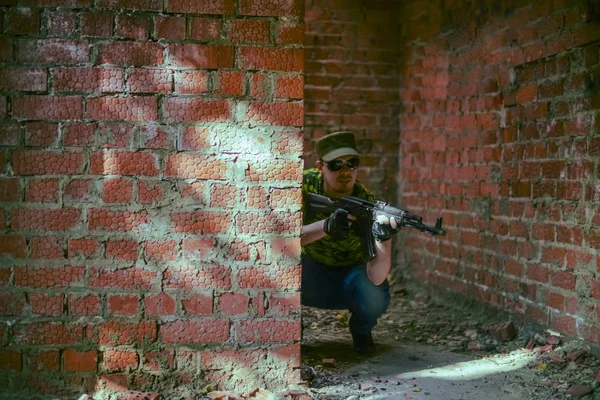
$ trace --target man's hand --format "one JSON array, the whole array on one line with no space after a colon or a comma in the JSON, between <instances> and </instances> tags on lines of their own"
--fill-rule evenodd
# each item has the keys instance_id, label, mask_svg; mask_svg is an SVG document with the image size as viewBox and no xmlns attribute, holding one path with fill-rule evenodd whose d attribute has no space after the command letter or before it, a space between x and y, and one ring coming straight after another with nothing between
<instances>
[{"instance_id":1,"label":"man's hand","mask_svg":"<svg viewBox=\"0 0 600 400\"><path fill-rule=\"evenodd\" d=\"M350 230L351 222L348 211L342 208L338 208L325 220L324 229L325 233L335 238L342 238L346 236Z\"/></svg>"},{"instance_id":2,"label":"man's hand","mask_svg":"<svg viewBox=\"0 0 600 400\"><path fill-rule=\"evenodd\" d=\"M400 231L400 227L397 223L394 217L389 218L389 217L385 215L380 214L377 215L372 227L372 232L375 237L378 241L383 242L388 240L395 234Z\"/></svg>"}]
</instances>

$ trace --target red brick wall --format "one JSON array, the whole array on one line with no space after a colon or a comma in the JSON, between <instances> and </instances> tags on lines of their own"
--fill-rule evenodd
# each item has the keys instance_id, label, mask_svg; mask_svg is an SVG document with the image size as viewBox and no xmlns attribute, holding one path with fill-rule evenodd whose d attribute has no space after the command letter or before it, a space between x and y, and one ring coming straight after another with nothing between
<instances>
[{"instance_id":1,"label":"red brick wall","mask_svg":"<svg viewBox=\"0 0 600 400\"><path fill-rule=\"evenodd\" d=\"M445 239L430 238L425 235L406 236L403 260L407 271L423 282L458 292L508 310L561 332L600 343L600 282L597 278L600 262L597 255L600 244L599 171L600 137L600 8L593 1L504 1L504 9L491 0L474 7L469 2L455 1L443 8L441 2L413 1L401 13L404 46L402 66L401 180L403 203L430 220L442 214L449 234Z\"/></svg>"},{"instance_id":2,"label":"red brick wall","mask_svg":"<svg viewBox=\"0 0 600 400\"><path fill-rule=\"evenodd\" d=\"M346 129L355 132L362 156L361 161L362 165L359 179L366 183L381 198L396 201L399 145L399 125L398 116L400 111L398 58L399 50L397 17L398 1L386 0L367 0L334 1L306 0L305 69L305 167L313 167L317 156L314 152L315 141L326 134L338 130Z\"/></svg>"},{"instance_id":3,"label":"red brick wall","mask_svg":"<svg viewBox=\"0 0 600 400\"><path fill-rule=\"evenodd\" d=\"M199 390L206 384L242 392L260 387L275 389L299 380L300 330L299 283L300 190L303 112L303 4L298 1L258 0L167 1L159 0L8 0L0 8L0 170L0 392L65 395L117 388L166 391L175 387Z\"/></svg>"}]
</instances>

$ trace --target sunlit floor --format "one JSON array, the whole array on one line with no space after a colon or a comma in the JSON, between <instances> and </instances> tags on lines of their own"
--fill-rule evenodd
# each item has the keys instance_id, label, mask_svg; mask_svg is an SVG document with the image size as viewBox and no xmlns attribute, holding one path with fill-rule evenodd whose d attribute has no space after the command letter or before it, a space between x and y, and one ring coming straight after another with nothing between
<instances>
[{"instance_id":1,"label":"sunlit floor","mask_svg":"<svg viewBox=\"0 0 600 400\"><path fill-rule=\"evenodd\" d=\"M347 378L345 382L316 389L317 394L323 398L345 400L351 399L358 400L392 399L465 400L499 399L504 400L525 400L530 398L530 388L525 388L522 383L535 378L535 369L530 367L536 356L526 349L479 359L463 354L455 353L443 348L411 344L410 346L384 346L375 357L359 361L346 359L348 367L338 371ZM344 343L324 343L306 350L320 356L319 351L325 351L332 357L343 357ZM337 348L341 351L336 354L330 351Z\"/></svg>"}]
</instances>

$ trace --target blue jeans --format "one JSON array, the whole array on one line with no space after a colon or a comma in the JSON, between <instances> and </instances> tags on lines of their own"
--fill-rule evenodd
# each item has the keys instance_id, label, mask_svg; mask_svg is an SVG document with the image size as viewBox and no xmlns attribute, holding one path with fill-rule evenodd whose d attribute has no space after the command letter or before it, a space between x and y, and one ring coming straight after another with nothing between
<instances>
[{"instance_id":1,"label":"blue jeans","mask_svg":"<svg viewBox=\"0 0 600 400\"><path fill-rule=\"evenodd\" d=\"M372 283L367 276L365 264L347 267L333 267L322 264L303 254L301 258L302 266L302 285L301 300L303 305L324 309L348 309L351 313L349 325L351 334L365 334L370 333L372 329L377 323L378 318L386 311L390 301L389 283L386 279L379 287Z\"/></svg>"}]
</instances>

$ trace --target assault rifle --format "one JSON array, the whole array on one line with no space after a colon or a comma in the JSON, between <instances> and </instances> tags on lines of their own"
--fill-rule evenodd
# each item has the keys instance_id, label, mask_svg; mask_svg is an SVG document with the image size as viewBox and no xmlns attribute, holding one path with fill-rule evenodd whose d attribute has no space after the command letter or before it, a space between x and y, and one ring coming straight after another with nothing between
<instances>
[{"instance_id":1,"label":"assault rifle","mask_svg":"<svg viewBox=\"0 0 600 400\"><path fill-rule=\"evenodd\" d=\"M404 210L391 206L386 203L381 201L373 202L360 198L347 195L336 201L331 200L330 198L312 193L308 193L308 214L329 214L339 208L343 208L357 218L353 224L357 224L364 257L368 262L375 257L375 239L372 232L372 227L375 220L378 216L383 216L388 218L391 224L393 219L398 227L406 226L411 227L423 232L429 233L434 236L443 236L447 233L442 227L442 218L438 216L435 226L429 226L422 223L422 217Z\"/></svg>"}]
</instances>

